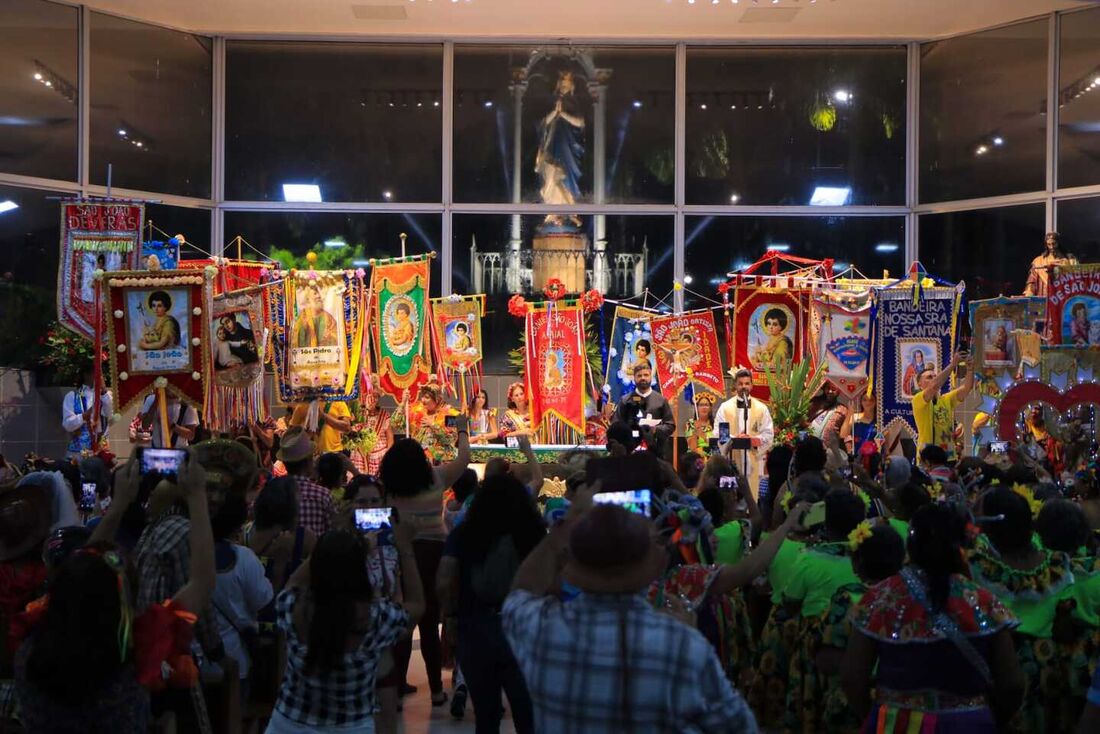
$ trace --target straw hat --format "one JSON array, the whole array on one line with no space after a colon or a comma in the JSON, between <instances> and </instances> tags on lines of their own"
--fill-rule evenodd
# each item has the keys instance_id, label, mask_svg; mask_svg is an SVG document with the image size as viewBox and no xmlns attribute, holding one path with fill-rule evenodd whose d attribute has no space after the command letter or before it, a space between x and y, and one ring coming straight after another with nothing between
<instances>
[{"instance_id":1,"label":"straw hat","mask_svg":"<svg viewBox=\"0 0 1100 734\"><path fill-rule=\"evenodd\" d=\"M638 593L663 573L667 564L667 556L664 550L652 540L652 524L645 518L614 505L597 505L579 519L570 534L570 559L564 573L566 580L584 591L599 593Z\"/></svg>"},{"instance_id":2,"label":"straw hat","mask_svg":"<svg viewBox=\"0 0 1100 734\"><path fill-rule=\"evenodd\" d=\"M286 430L281 440L280 447L276 457L285 463L292 463L304 460L314 455L314 442L302 426L294 426Z\"/></svg>"},{"instance_id":3,"label":"straw hat","mask_svg":"<svg viewBox=\"0 0 1100 734\"><path fill-rule=\"evenodd\" d=\"M208 488L244 493L253 489L256 485L258 477L258 463L255 454L245 446L236 441L221 439L205 441L192 445L190 449L192 457L204 468Z\"/></svg>"},{"instance_id":4,"label":"straw hat","mask_svg":"<svg viewBox=\"0 0 1100 734\"><path fill-rule=\"evenodd\" d=\"M0 562L16 559L41 546L48 534L53 521L53 489L31 481L18 487L6 490L0 493Z\"/></svg>"}]
</instances>

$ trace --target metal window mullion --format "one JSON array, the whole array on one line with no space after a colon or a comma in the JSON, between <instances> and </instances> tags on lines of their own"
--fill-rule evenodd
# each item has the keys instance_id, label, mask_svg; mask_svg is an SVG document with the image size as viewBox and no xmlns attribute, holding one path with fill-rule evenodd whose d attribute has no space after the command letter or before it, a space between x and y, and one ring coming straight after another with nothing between
<instances>
[{"instance_id":1,"label":"metal window mullion","mask_svg":"<svg viewBox=\"0 0 1100 734\"><path fill-rule=\"evenodd\" d=\"M1047 231L1054 231L1056 222L1055 204L1053 194L1057 187L1057 174L1059 111L1059 14L1050 13L1048 27L1047 99L1046 116L1046 189L1047 194L1045 218Z\"/></svg>"},{"instance_id":2,"label":"metal window mullion","mask_svg":"<svg viewBox=\"0 0 1100 734\"><path fill-rule=\"evenodd\" d=\"M906 135L905 174L905 199L907 210L905 232L905 254L906 266L920 259L917 218L915 211L919 200L919 181L920 161L919 157L920 109L920 42L912 42L907 45Z\"/></svg>"},{"instance_id":3,"label":"metal window mullion","mask_svg":"<svg viewBox=\"0 0 1100 734\"><path fill-rule=\"evenodd\" d=\"M674 283L683 283L685 267L685 214L686 164L686 92L687 70L687 46L682 42L675 45L675 81L674 96L675 100L674 123L674 203L675 207L674 224ZM682 289L676 288L674 292L674 310L681 313L684 309L684 295Z\"/></svg>"},{"instance_id":4,"label":"metal window mullion","mask_svg":"<svg viewBox=\"0 0 1100 734\"><path fill-rule=\"evenodd\" d=\"M441 294L446 295L452 294L453 254L453 231L452 216L453 194L454 112L453 108L454 62L454 41L447 41L443 43L442 96L442 144L441 197L443 206L441 228Z\"/></svg>"},{"instance_id":5,"label":"metal window mullion","mask_svg":"<svg viewBox=\"0 0 1100 734\"><path fill-rule=\"evenodd\" d=\"M86 189L90 182L90 25L91 11L86 5L79 8L78 41L78 162L77 180L81 188L82 193L86 195Z\"/></svg>"},{"instance_id":6,"label":"metal window mullion","mask_svg":"<svg viewBox=\"0 0 1100 734\"><path fill-rule=\"evenodd\" d=\"M224 217L220 205L225 200L225 149L226 71L226 43L224 37L214 37L212 52L212 145L211 168L211 195L216 207L211 218L211 252L216 256L224 256Z\"/></svg>"}]
</instances>

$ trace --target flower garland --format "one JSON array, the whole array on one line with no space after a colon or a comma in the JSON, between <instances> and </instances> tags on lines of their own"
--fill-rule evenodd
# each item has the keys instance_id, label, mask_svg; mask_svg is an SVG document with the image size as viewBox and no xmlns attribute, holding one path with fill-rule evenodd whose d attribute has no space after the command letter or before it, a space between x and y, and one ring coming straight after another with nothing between
<instances>
[{"instance_id":1,"label":"flower garland","mask_svg":"<svg viewBox=\"0 0 1100 734\"><path fill-rule=\"evenodd\" d=\"M507 306L508 313L514 317L519 318L525 317L527 309L527 304L525 299L522 295L516 294L509 299Z\"/></svg>"},{"instance_id":2,"label":"flower garland","mask_svg":"<svg viewBox=\"0 0 1100 734\"><path fill-rule=\"evenodd\" d=\"M549 278L543 290L543 294L551 301L555 301L559 300L565 296L567 291L564 283L559 278Z\"/></svg>"}]
</instances>

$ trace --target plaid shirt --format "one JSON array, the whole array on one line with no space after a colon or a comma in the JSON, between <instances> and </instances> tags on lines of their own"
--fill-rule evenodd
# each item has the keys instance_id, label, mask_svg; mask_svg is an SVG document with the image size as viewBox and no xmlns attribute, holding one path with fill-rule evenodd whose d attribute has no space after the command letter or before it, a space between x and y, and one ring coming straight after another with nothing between
<instances>
[{"instance_id":1,"label":"plaid shirt","mask_svg":"<svg viewBox=\"0 0 1100 734\"><path fill-rule=\"evenodd\" d=\"M334 511L334 506L330 491L321 485L303 476L296 476L299 498L299 524L316 535L318 539L330 529L331 521Z\"/></svg>"},{"instance_id":2,"label":"plaid shirt","mask_svg":"<svg viewBox=\"0 0 1100 734\"><path fill-rule=\"evenodd\" d=\"M639 595L584 594L565 604L553 597L540 597L518 589L508 596L502 610L504 630L524 676L534 704L535 731L559 734L637 731L652 732L757 732L755 719L741 696L731 686L710 643L697 631L655 610Z\"/></svg>"},{"instance_id":3,"label":"plaid shirt","mask_svg":"<svg viewBox=\"0 0 1100 734\"><path fill-rule=\"evenodd\" d=\"M146 527L139 539L134 552L139 579L136 610L137 615L151 606L172 598L188 582L190 570L190 547L189 542L190 522L183 509L177 506L167 510ZM216 627L212 604L208 603L199 615L194 628L194 636L205 653L210 654L221 648L221 639Z\"/></svg>"},{"instance_id":4,"label":"plaid shirt","mask_svg":"<svg viewBox=\"0 0 1100 734\"><path fill-rule=\"evenodd\" d=\"M371 721L375 708L375 687L377 667L381 656L408 629L409 617L402 607L389 601L379 600L371 603L367 631L358 649L344 655L339 667L328 671L320 677L307 673L305 663L308 651L308 641L299 638L292 614L301 590L291 587L280 593L276 602L277 625L286 635L287 664L275 708L280 714L294 722L309 727L339 727Z\"/></svg>"}]
</instances>

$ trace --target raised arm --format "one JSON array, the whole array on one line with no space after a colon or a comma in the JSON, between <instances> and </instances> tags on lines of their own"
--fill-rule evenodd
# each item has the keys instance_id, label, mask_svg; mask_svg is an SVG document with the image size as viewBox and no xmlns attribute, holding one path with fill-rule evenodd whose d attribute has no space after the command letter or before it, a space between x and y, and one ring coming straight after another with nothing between
<instances>
[{"instance_id":1,"label":"raised arm","mask_svg":"<svg viewBox=\"0 0 1100 734\"><path fill-rule=\"evenodd\" d=\"M967 370L967 375L962 385L957 390L956 398L958 403L965 401L975 385L976 374L973 365L968 365ZM967 355L964 351L959 358L964 360Z\"/></svg>"},{"instance_id":2,"label":"raised arm","mask_svg":"<svg viewBox=\"0 0 1100 734\"><path fill-rule=\"evenodd\" d=\"M724 566L710 588L710 594L725 594L747 585L767 570L789 532L796 527L805 512L810 506L806 503L799 503L779 527L751 553L736 564Z\"/></svg>"},{"instance_id":3,"label":"raised arm","mask_svg":"<svg viewBox=\"0 0 1100 734\"><path fill-rule=\"evenodd\" d=\"M952 357L947 366L936 375L928 387L922 390L921 395L926 402L931 402L939 393L943 386L948 380L953 371L957 366L961 355L957 351Z\"/></svg>"},{"instance_id":4,"label":"raised arm","mask_svg":"<svg viewBox=\"0 0 1100 734\"><path fill-rule=\"evenodd\" d=\"M205 472L190 452L179 470L179 486L186 493L190 523L189 535L190 551L190 568L187 582L176 594L173 600L187 610L198 613L205 608L213 592L216 578L213 536L207 501Z\"/></svg>"},{"instance_id":5,"label":"raised arm","mask_svg":"<svg viewBox=\"0 0 1100 734\"><path fill-rule=\"evenodd\" d=\"M440 485L443 488L451 487L459 478L468 466L470 462L470 452L468 422L467 416L459 415L456 419L457 443L457 457L453 460L436 468L436 475Z\"/></svg>"},{"instance_id":6,"label":"raised arm","mask_svg":"<svg viewBox=\"0 0 1100 734\"><path fill-rule=\"evenodd\" d=\"M129 461L115 473L113 484L112 502L107 512L95 528L88 541L89 545L106 542L113 543L122 519L128 508L137 497L140 484L140 476L136 455L132 455Z\"/></svg>"},{"instance_id":7,"label":"raised arm","mask_svg":"<svg viewBox=\"0 0 1100 734\"><path fill-rule=\"evenodd\" d=\"M529 481L529 485L534 496L538 496L544 481L544 477L542 469L533 450L528 436L522 436L518 438L518 444L520 449L524 455L531 472Z\"/></svg>"}]
</instances>

